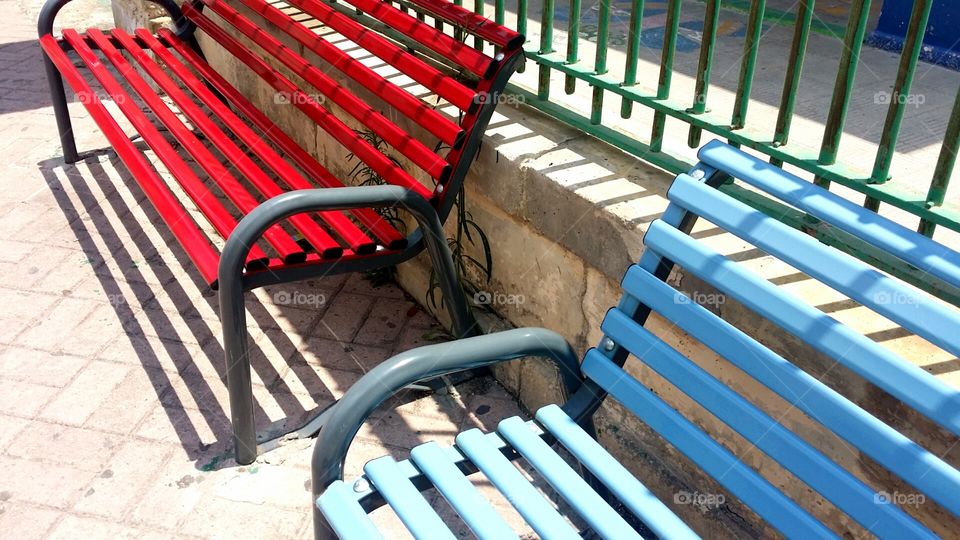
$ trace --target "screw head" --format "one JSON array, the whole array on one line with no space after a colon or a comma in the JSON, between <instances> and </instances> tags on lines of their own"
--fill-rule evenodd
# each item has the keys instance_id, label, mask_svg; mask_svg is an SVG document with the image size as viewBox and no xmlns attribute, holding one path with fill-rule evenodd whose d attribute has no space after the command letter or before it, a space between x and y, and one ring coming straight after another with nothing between
<instances>
[{"instance_id":1,"label":"screw head","mask_svg":"<svg viewBox=\"0 0 960 540\"><path fill-rule=\"evenodd\" d=\"M370 486L368 481L363 478L359 478L361 479L356 480L353 486L353 490L358 493L364 492L369 490Z\"/></svg>"},{"instance_id":2,"label":"screw head","mask_svg":"<svg viewBox=\"0 0 960 540\"><path fill-rule=\"evenodd\" d=\"M605 351L609 352L613 350L616 345L614 341L608 337L604 337L602 341L602 347Z\"/></svg>"},{"instance_id":3,"label":"screw head","mask_svg":"<svg viewBox=\"0 0 960 540\"><path fill-rule=\"evenodd\" d=\"M441 185L437 185L436 190L437 193L443 193L444 189L444 187L441 183Z\"/></svg>"},{"instance_id":4,"label":"screw head","mask_svg":"<svg viewBox=\"0 0 960 540\"><path fill-rule=\"evenodd\" d=\"M691 175L691 177L697 180L701 180L705 177L705 173L702 169L698 169L694 171L693 171Z\"/></svg>"}]
</instances>

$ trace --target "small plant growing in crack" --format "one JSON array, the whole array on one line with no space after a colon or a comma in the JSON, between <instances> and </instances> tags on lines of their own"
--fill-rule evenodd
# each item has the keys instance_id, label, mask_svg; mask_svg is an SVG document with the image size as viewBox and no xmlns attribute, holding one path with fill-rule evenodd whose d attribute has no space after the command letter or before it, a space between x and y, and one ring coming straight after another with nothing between
<instances>
[{"instance_id":1,"label":"small plant growing in crack","mask_svg":"<svg viewBox=\"0 0 960 540\"><path fill-rule=\"evenodd\" d=\"M351 153L346 158L357 161L350 173L351 178L359 181L359 185L384 185L388 183L374 170L366 163ZM395 281L396 267L390 266L365 272L364 277L375 287ZM402 234L406 235L406 224L400 216L397 207L382 207L374 210L378 215ZM384 151L385 141L371 130L355 130L358 136L382 153L398 166L403 168L398 160Z\"/></svg>"},{"instance_id":2,"label":"small plant growing in crack","mask_svg":"<svg viewBox=\"0 0 960 540\"><path fill-rule=\"evenodd\" d=\"M469 299L482 290L470 280L471 268L479 272L485 282L489 282L493 270L492 255L489 239L470 212L466 210L464 189L462 185L454 201L455 225L453 236L446 238L452 256L458 279ZM359 180L359 185L383 185L387 182L364 162L351 153L348 159L357 161L350 174L354 180ZM402 168L400 161L383 150L387 143L375 133L368 130L355 130L359 136ZM400 216L398 208L388 207L376 210L379 215L402 233L406 234L406 224ZM444 299L437 300L439 288L439 282L435 269L431 269L431 273L426 298L430 307L437 309L444 305ZM396 267L389 267L368 272L365 277L375 286L395 280ZM479 259L467 253L468 246L480 246L481 254ZM434 151L438 154L446 149L443 145L438 144Z\"/></svg>"}]
</instances>

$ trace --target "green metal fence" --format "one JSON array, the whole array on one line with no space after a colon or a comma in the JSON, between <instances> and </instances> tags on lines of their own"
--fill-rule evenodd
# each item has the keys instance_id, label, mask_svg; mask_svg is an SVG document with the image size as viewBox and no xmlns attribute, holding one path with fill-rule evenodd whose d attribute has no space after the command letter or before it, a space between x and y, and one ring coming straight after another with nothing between
<instances>
[{"instance_id":1,"label":"green metal fence","mask_svg":"<svg viewBox=\"0 0 960 540\"><path fill-rule=\"evenodd\" d=\"M809 173L815 183L828 188L833 182L863 194L863 205L875 211L884 203L919 217L919 231L931 237L938 226L960 232L960 211L943 205L960 142L960 90L957 94L931 179L889 177L907 101L899 97L910 95L933 0L916 0L890 96L882 133L874 156L854 156L861 172L837 159L870 14L871 0L850 0L846 26L822 22L815 17L813 0L797 0L793 11L774 10L778 24L792 25L792 35L772 137L765 130L746 129L758 55L763 53L762 40L767 0L664 0L657 3L665 18L655 91L644 91L637 79L646 0L629 0L629 22L623 64L610 69L608 43L612 0L599 0L596 27L589 40L583 37L582 0L491 0L492 7L481 0L453 0L526 34L533 29L539 36L524 45L529 69L537 69L536 87L511 86L527 104L637 156L675 173L689 168L690 163L664 149L665 126L668 118L688 124L686 144L692 149L700 145L704 131L726 139L729 143L764 153L775 166L791 165ZM840 58L818 153L801 151L789 144L803 67L811 32L834 37ZM708 108L718 29L722 8L747 14L732 116L721 116ZM692 95L676 95L673 83L681 13L693 4L704 12L695 85ZM950 300L960 301L959 292L943 290L923 276L908 277L913 270L878 253L865 252L841 237L830 237L829 241ZM654 115L648 138L627 133L604 124L603 113L617 108L610 98L618 99L620 117L629 118L643 108ZM556 96L550 82L561 80L568 95L587 84L591 95L588 111L569 106ZM827 237L830 231L816 232L816 224L778 208L777 217ZM566 12L565 21L557 19L558 1ZM471 39L461 29L450 29L458 38ZM403 0L392 0L415 13L417 9ZM872 173L864 174L864 160L872 160ZM363 18L361 14L334 3L351 16ZM595 54L583 55L587 41ZM477 37L472 39L474 46L485 46ZM554 36L566 37L558 47ZM749 193L740 194L746 199L753 199ZM763 207L761 199L751 202Z\"/></svg>"},{"instance_id":2,"label":"green metal fence","mask_svg":"<svg viewBox=\"0 0 960 540\"><path fill-rule=\"evenodd\" d=\"M858 175L838 161L838 153L869 14L870 0L852 0L842 45L840 62L818 157L814 159L792 150L788 142L808 39L814 20L814 0L799 0L793 18L794 28L773 139L761 139L744 130L749 109L766 1L730 2L749 13L746 27L733 115L727 119L708 114L708 101L721 0L705 0L705 13L694 96L672 96L671 83L682 0L672 0L668 3L658 82L655 94L637 89L638 46L645 1L633 0L623 79L607 75L607 35L610 18L609 2L601 2L596 43L596 56L591 60L578 57L578 39L569 38L565 53L554 49L552 39L554 0L543 2L540 44L527 46L527 56L540 67L539 87L529 103L586 131L591 132L672 171L683 164L662 153L665 122L668 116L689 124L688 146L699 146L703 130L720 136L732 143L766 153L775 165L787 163L814 174L816 183L826 187L833 181L865 194L864 206L876 210L883 202L921 217L919 230L930 237L938 225L960 232L960 213L943 207L946 190L956 159L960 129L960 96L959 92L926 197L920 200L889 174L907 101L898 97L909 95L922 45L920 38L927 24L933 0L916 0L913 10L880 141L869 177ZM622 97L621 114L625 119L631 115L634 103L651 109L656 113L648 141L613 141L604 130L597 130L606 93ZM593 100L589 117L549 105L550 70L556 70L566 75L568 92L576 78L593 87ZM578 36L580 0L571 0L568 36ZM526 0L519 0L518 12L525 12ZM502 0L498 0L498 12L502 11Z\"/></svg>"},{"instance_id":3,"label":"green metal fence","mask_svg":"<svg viewBox=\"0 0 960 540\"><path fill-rule=\"evenodd\" d=\"M840 37L840 27L815 19L814 0L798 0L793 11L774 10L778 24L792 23L793 32L772 139L755 135L760 129L745 130L766 12L766 0L699 0L704 6L703 30L693 96L673 95L672 84L681 10L693 0L667 0L656 3L667 7L656 90L646 93L637 83L645 0L631 0L624 65L613 71L608 64L608 41L611 13L610 0L599 0L596 33L590 40L596 50L592 57L582 56L582 0L566 0L565 50L557 50L554 40L558 0L540 0L534 13L528 0L492 0L493 13L484 0L453 0L503 24L513 24L520 33L528 34L528 21L539 21L539 38L526 44L525 53L538 69L537 88L514 86L510 89L525 98L526 103L674 173L687 168L689 163L663 150L665 122L670 118L689 124L687 143L692 149L700 145L703 131L728 139L729 143L762 152L776 165L789 164L812 174L819 185L840 184L864 194L864 206L876 210L882 202L920 217L919 230L930 237L938 225L960 232L960 212L943 206L960 139L960 95L958 91L926 197L916 196L919 178L891 179L890 169L907 101L900 96L909 96L922 46L921 36L928 22L933 0L916 0L892 90L883 130L869 176L858 172L848 164L837 159L870 12L871 0L850 0L848 20L839 43L840 60L818 155L794 149L788 143L810 31ZM738 10L747 14L734 108L731 117L721 117L708 109L720 9ZM648 139L627 135L602 123L602 114L611 94L620 98L620 117L630 118L638 107L653 110L654 117ZM550 96L553 71L563 75L565 93L574 93L578 81L590 86L593 95L588 113L568 107ZM393 0L415 13L418 9L402 0ZM460 29L451 30L462 39L471 39ZM483 47L482 41L474 36L473 45ZM857 165L862 167L865 156L857 156Z\"/></svg>"}]
</instances>

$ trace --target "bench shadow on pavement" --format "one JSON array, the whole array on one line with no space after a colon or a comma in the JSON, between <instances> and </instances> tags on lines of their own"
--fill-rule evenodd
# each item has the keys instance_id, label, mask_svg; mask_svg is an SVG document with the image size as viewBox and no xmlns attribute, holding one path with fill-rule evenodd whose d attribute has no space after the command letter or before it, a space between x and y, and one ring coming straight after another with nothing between
<instances>
[{"instance_id":1,"label":"bench shadow on pavement","mask_svg":"<svg viewBox=\"0 0 960 540\"><path fill-rule=\"evenodd\" d=\"M210 313L219 313L216 294L197 273L139 187L109 148L84 153L83 168L64 164L60 156L37 163L40 171L65 215L84 254L94 262L95 274L106 300L133 295L132 299L110 302L124 330L124 336L136 349L143 367L183 449L200 470L235 466L225 379L224 353L220 339L219 320L205 321L194 302L207 301ZM312 409L306 409L284 379L287 369L309 393L310 400L322 406L333 402L334 396L285 331L262 332L260 339L250 341L251 366L255 380L266 381L266 388L254 385L257 432L273 427L263 404L264 397L270 398L274 419L278 408L296 426L296 420L309 417ZM248 325L254 328L276 328L285 308L272 315L256 299L247 302ZM147 217L149 224L142 223L117 193L121 189L127 189ZM267 344L275 351L284 351L285 365L270 362L264 349ZM164 294L179 312L156 308L156 296ZM190 333L185 337L200 347L178 340L148 337L175 334L177 330ZM137 265L145 259L160 285L152 284ZM179 264L190 281L185 283L176 277L168 264ZM118 186L103 167L115 167L125 186ZM337 388L348 388L358 375L350 374L350 380L335 380ZM164 245L151 244L148 228L155 239L158 232ZM119 230L104 211L118 216ZM392 423L390 438L397 438L397 423ZM175 371L163 360L166 356L174 360ZM209 441L207 430L213 434L215 440ZM211 375L215 371L220 381Z\"/></svg>"}]
</instances>

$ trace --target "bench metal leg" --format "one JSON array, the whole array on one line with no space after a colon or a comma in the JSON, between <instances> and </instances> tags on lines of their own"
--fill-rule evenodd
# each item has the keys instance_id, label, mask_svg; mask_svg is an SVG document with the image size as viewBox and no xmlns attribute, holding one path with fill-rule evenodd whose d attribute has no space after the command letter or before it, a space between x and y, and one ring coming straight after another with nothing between
<instances>
[{"instance_id":1,"label":"bench metal leg","mask_svg":"<svg viewBox=\"0 0 960 540\"><path fill-rule=\"evenodd\" d=\"M435 209L424 199L415 193L397 186L366 186L293 191L273 198L263 203L242 219L228 239L221 254L218 276L220 309L226 359L227 379L237 463L250 464L256 459L258 450L254 419L254 409L244 299L244 291L253 284L245 282L243 268L249 249L271 225L294 214L322 210L337 210L359 208L401 207L412 214L420 226L416 234L422 234L422 240L436 269L441 291L446 301L456 337L479 335L479 330L459 281L441 222ZM322 427L323 419L307 423L312 429ZM371 260L371 268L380 265Z\"/></svg>"},{"instance_id":2,"label":"bench metal leg","mask_svg":"<svg viewBox=\"0 0 960 540\"><path fill-rule=\"evenodd\" d=\"M80 160L76 147L66 99L64 84L61 76L52 62L44 55L43 59L50 90L50 93L64 157L66 163L74 163Z\"/></svg>"},{"instance_id":3,"label":"bench metal leg","mask_svg":"<svg viewBox=\"0 0 960 540\"><path fill-rule=\"evenodd\" d=\"M257 456L257 446L254 419L254 401L252 387L244 297L244 290L241 266L232 271L221 268L219 279L219 292L220 314L223 331L227 383L229 395L231 420L233 428L236 461L243 466L253 462Z\"/></svg>"}]
</instances>

